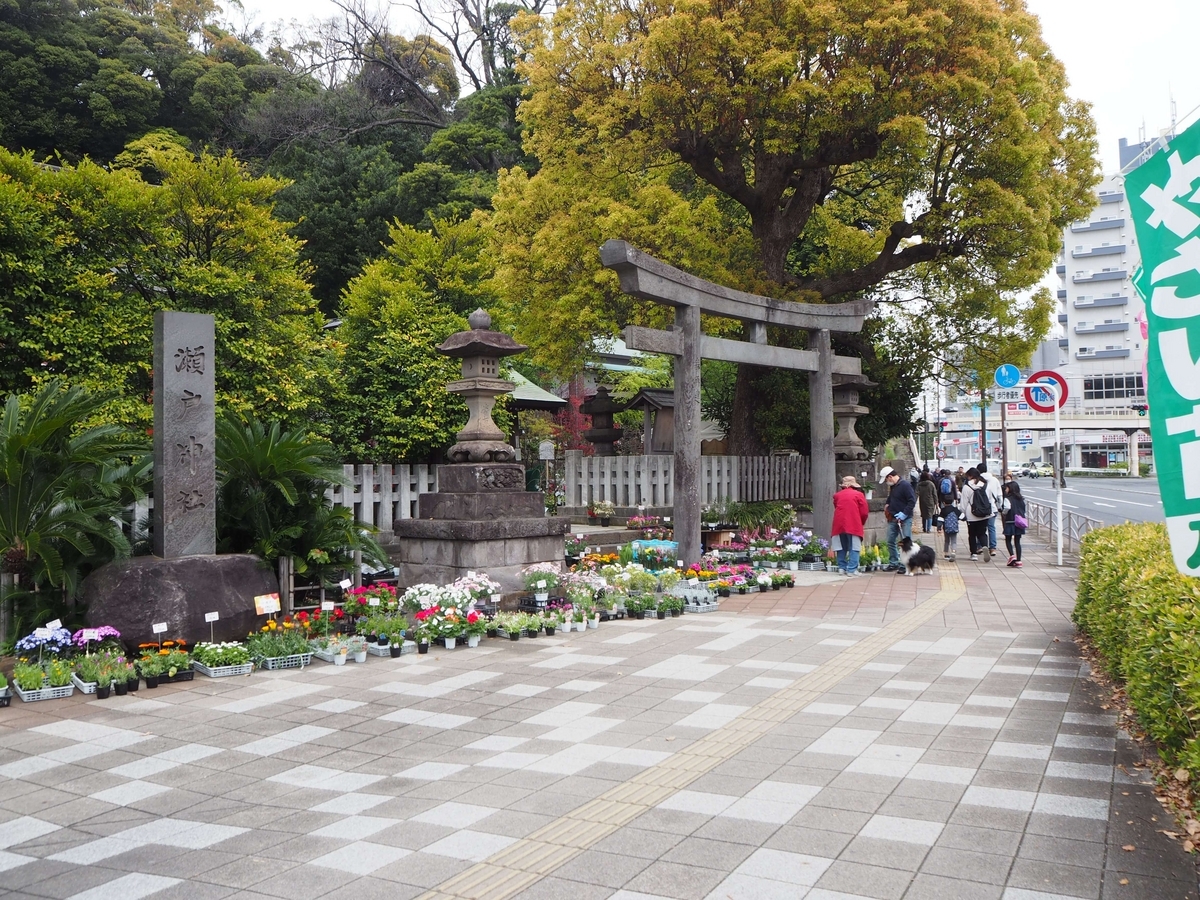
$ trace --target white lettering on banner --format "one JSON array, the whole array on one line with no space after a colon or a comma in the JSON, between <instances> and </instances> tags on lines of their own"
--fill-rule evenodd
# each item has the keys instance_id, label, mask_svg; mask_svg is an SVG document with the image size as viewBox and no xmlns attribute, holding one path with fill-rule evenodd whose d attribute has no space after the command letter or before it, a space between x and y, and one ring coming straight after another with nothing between
<instances>
[{"instance_id":1,"label":"white lettering on banner","mask_svg":"<svg viewBox=\"0 0 1200 900\"><path fill-rule=\"evenodd\" d=\"M1178 395L1188 400L1200 400L1200 361L1195 360L1190 349L1187 328L1181 328L1159 333L1159 343L1162 360L1169 382Z\"/></svg>"},{"instance_id":2,"label":"white lettering on banner","mask_svg":"<svg viewBox=\"0 0 1200 900\"><path fill-rule=\"evenodd\" d=\"M1184 297L1178 296L1176 287L1163 287L1154 289L1152 293L1151 306L1152 312L1159 317L1172 319L1189 318L1194 315L1200 314L1200 296Z\"/></svg>"},{"instance_id":3,"label":"white lettering on banner","mask_svg":"<svg viewBox=\"0 0 1200 900\"><path fill-rule=\"evenodd\" d=\"M1191 272L1200 271L1200 237L1193 237L1177 247L1177 256L1162 263L1155 267L1152 274L1152 282L1157 283L1169 278Z\"/></svg>"},{"instance_id":4,"label":"white lettering on banner","mask_svg":"<svg viewBox=\"0 0 1200 900\"><path fill-rule=\"evenodd\" d=\"M1176 435L1194 431L1196 437L1200 438L1200 405L1196 405L1190 415L1171 417L1166 420L1167 431L1169 435Z\"/></svg>"},{"instance_id":5,"label":"white lettering on banner","mask_svg":"<svg viewBox=\"0 0 1200 900\"><path fill-rule=\"evenodd\" d=\"M1200 178L1200 154L1185 164L1176 151L1168 159L1170 174L1167 184L1161 188L1156 185L1149 185L1141 196L1153 210L1146 222L1155 229L1164 224L1180 238L1188 237L1200 224L1200 216L1174 201L1190 191L1194 181ZM1193 196L1192 201L1196 202L1197 198Z\"/></svg>"},{"instance_id":6,"label":"white lettering on banner","mask_svg":"<svg viewBox=\"0 0 1200 900\"><path fill-rule=\"evenodd\" d=\"M1185 499L1194 500L1200 499L1200 441L1191 441L1180 445L1180 454L1182 466Z\"/></svg>"}]
</instances>

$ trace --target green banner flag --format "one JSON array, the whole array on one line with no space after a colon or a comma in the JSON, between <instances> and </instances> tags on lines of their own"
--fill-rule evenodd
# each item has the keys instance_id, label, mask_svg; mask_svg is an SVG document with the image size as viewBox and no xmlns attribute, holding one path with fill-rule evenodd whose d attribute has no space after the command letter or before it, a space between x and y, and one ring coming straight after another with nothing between
<instances>
[{"instance_id":1,"label":"green banner flag","mask_svg":"<svg viewBox=\"0 0 1200 900\"><path fill-rule=\"evenodd\" d=\"M1200 577L1200 335L1200 122L1170 141L1170 145L1125 177L1125 187L1143 263L1132 281L1145 306L1148 329L1148 375L1147 394L1156 469L1175 564L1182 573Z\"/></svg>"}]
</instances>

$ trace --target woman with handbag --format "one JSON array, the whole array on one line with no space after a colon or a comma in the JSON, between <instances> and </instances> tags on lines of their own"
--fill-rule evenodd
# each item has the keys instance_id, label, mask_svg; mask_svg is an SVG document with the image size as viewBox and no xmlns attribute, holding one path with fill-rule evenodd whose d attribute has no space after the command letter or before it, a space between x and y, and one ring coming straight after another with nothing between
<instances>
[{"instance_id":1,"label":"woman with handbag","mask_svg":"<svg viewBox=\"0 0 1200 900\"><path fill-rule=\"evenodd\" d=\"M1003 525L1006 547L1010 555L1007 565L1011 567L1022 567L1021 556L1021 538L1027 529L1026 504L1018 484L1014 480L1003 484Z\"/></svg>"}]
</instances>

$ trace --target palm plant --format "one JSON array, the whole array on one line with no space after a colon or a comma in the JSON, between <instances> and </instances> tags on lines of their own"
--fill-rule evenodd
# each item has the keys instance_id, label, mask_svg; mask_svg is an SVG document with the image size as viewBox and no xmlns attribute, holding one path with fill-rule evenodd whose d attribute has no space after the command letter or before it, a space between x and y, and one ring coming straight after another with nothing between
<instances>
[{"instance_id":1,"label":"palm plant","mask_svg":"<svg viewBox=\"0 0 1200 900\"><path fill-rule=\"evenodd\" d=\"M217 421L217 463L219 488L217 514L218 551L229 553L253 553L271 562L282 556L292 556L298 572L306 572L311 566L345 568L352 562L354 551L361 551L365 560L374 564L386 563L386 555L371 535L371 527L355 521L351 509L333 506L325 491L345 482L332 445L303 431L285 431L277 421L269 424L228 410Z\"/></svg>"},{"instance_id":2,"label":"palm plant","mask_svg":"<svg viewBox=\"0 0 1200 900\"><path fill-rule=\"evenodd\" d=\"M3 572L27 577L35 584L59 587L70 597L76 590L83 569L129 553L129 544L120 524L125 507L145 490L146 442L118 425L78 426L94 416L110 398L54 379L28 396L10 395L0 416L0 545L3 549Z\"/></svg>"}]
</instances>

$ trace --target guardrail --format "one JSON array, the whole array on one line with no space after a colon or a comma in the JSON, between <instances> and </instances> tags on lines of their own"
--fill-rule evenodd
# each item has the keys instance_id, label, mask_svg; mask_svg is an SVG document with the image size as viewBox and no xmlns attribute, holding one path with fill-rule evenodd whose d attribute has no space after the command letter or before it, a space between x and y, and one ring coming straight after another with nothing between
<instances>
[{"instance_id":1,"label":"guardrail","mask_svg":"<svg viewBox=\"0 0 1200 900\"><path fill-rule=\"evenodd\" d=\"M1083 536L1093 530L1103 526L1103 522L1063 509L1063 543L1065 548L1073 548L1077 551ZM1056 509L1054 505L1049 505L1026 499L1027 518L1031 526L1052 539L1056 533L1055 525Z\"/></svg>"}]
</instances>

